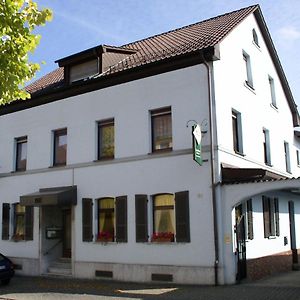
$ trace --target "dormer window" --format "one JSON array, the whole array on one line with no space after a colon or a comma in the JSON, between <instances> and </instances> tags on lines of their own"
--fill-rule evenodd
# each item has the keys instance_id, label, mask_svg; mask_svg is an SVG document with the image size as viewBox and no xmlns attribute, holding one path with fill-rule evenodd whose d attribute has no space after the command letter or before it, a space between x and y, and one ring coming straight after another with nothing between
<instances>
[{"instance_id":1,"label":"dormer window","mask_svg":"<svg viewBox=\"0 0 300 300\"><path fill-rule=\"evenodd\" d=\"M84 79L95 75L99 73L99 67L98 60L97 58L88 61L71 66L70 67L70 83Z\"/></svg>"},{"instance_id":2,"label":"dormer window","mask_svg":"<svg viewBox=\"0 0 300 300\"><path fill-rule=\"evenodd\" d=\"M260 47L259 44L258 37L256 32L254 28L252 31L253 38L253 42L254 42L256 46Z\"/></svg>"}]
</instances>

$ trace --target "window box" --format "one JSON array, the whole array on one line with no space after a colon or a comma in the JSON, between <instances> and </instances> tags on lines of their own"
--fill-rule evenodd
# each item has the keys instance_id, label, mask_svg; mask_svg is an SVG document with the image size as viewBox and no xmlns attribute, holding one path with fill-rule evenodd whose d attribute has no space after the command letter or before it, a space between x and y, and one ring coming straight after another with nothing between
<instances>
[{"instance_id":1,"label":"window box","mask_svg":"<svg viewBox=\"0 0 300 300\"><path fill-rule=\"evenodd\" d=\"M102 242L106 243L108 242L112 242L114 241L114 237L112 233L111 235L111 233L106 231L103 231L99 233L97 237L97 242Z\"/></svg>"},{"instance_id":2,"label":"window box","mask_svg":"<svg viewBox=\"0 0 300 300\"><path fill-rule=\"evenodd\" d=\"M158 243L165 242L174 242L174 234L171 232L160 232L158 233L154 233L152 236L151 241L154 242L160 242Z\"/></svg>"}]
</instances>

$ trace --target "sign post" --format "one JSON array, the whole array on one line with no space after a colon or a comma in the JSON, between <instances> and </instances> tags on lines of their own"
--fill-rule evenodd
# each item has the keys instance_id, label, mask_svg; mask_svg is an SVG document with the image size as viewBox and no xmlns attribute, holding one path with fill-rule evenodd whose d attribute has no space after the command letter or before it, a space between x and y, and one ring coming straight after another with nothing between
<instances>
[{"instance_id":1,"label":"sign post","mask_svg":"<svg viewBox=\"0 0 300 300\"><path fill-rule=\"evenodd\" d=\"M193 147L193 160L201 166L203 162L202 158L201 145L201 140L202 136L201 129L199 124L197 124L192 126Z\"/></svg>"}]
</instances>

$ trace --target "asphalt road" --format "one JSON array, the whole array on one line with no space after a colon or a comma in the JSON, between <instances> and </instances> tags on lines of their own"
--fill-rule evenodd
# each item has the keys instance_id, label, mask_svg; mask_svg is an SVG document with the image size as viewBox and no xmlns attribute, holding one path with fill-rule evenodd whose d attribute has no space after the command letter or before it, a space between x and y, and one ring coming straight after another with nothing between
<instances>
[{"instance_id":1,"label":"asphalt road","mask_svg":"<svg viewBox=\"0 0 300 300\"><path fill-rule=\"evenodd\" d=\"M14 277L8 286L0 286L0 300L42 300L79 299L86 300L103 299L112 300L116 299L120 300L139 299L158 299L217 300L264 300L268 299L273 300L300 300L300 271L294 271L251 283L243 283L238 285L213 287L211 286L185 286L170 284L141 284L95 280L85 280L58 278L34 277Z\"/></svg>"}]
</instances>

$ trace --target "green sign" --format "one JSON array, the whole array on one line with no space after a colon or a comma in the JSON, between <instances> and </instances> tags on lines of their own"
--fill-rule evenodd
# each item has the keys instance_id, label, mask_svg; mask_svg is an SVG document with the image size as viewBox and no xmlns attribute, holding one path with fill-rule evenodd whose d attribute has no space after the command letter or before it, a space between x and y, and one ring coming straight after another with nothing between
<instances>
[{"instance_id":1,"label":"green sign","mask_svg":"<svg viewBox=\"0 0 300 300\"><path fill-rule=\"evenodd\" d=\"M201 167L203 160L202 161L201 145L201 140L202 136L201 129L199 124L192 126L193 147L193 160L196 161Z\"/></svg>"}]
</instances>

